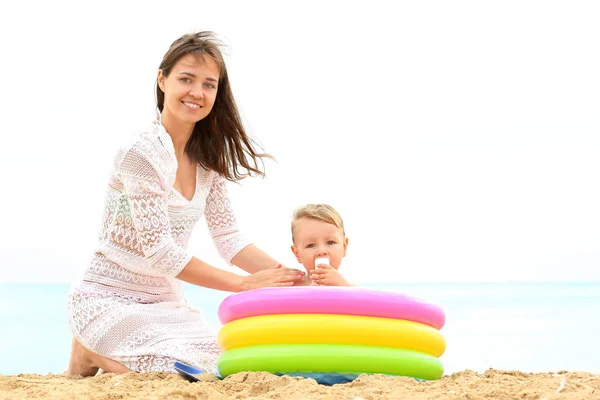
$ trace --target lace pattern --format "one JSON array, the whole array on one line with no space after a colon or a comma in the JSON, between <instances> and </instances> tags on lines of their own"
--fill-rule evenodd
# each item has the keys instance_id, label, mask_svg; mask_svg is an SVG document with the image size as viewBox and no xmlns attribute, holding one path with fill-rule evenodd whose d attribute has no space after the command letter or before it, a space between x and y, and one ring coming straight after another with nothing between
<instances>
[{"instance_id":1,"label":"lace pattern","mask_svg":"<svg viewBox=\"0 0 600 400\"><path fill-rule=\"evenodd\" d=\"M230 263L233 257L242 249L251 243L239 233L237 226L237 222L230 203L227 193L224 179L217 174L212 183L211 189L206 201L205 217L215 246L223 259Z\"/></svg>"},{"instance_id":2,"label":"lace pattern","mask_svg":"<svg viewBox=\"0 0 600 400\"><path fill-rule=\"evenodd\" d=\"M191 258L187 249L192 230L203 214L215 245L223 260L229 263L236 254L250 243L239 231L226 188L226 181L214 171L207 171L198 166L197 172L196 193L190 202L173 188L177 166L171 138L161 125L154 125L150 131L141 135L118 152L110 175L98 247L83 275L73 286L67 305L70 325L74 335L84 346L95 352L122 363L132 370L141 372L154 371L173 372L174 361L182 361L208 372L217 373L216 363L221 352L217 343L214 329L208 324L201 312L187 305L182 292L182 282L175 278Z\"/></svg>"}]
</instances>

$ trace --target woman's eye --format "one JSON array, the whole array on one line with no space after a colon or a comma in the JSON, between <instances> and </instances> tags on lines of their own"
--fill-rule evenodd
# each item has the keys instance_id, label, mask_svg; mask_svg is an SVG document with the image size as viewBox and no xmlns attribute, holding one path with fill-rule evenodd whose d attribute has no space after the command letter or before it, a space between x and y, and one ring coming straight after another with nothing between
<instances>
[{"instance_id":1,"label":"woman's eye","mask_svg":"<svg viewBox=\"0 0 600 400\"><path fill-rule=\"evenodd\" d=\"M205 87L206 87L210 89L215 89L215 86L211 83L205 83Z\"/></svg>"},{"instance_id":2,"label":"woman's eye","mask_svg":"<svg viewBox=\"0 0 600 400\"><path fill-rule=\"evenodd\" d=\"M181 81L185 83L190 83L191 81L191 79L186 77L182 78L181 77Z\"/></svg>"}]
</instances>

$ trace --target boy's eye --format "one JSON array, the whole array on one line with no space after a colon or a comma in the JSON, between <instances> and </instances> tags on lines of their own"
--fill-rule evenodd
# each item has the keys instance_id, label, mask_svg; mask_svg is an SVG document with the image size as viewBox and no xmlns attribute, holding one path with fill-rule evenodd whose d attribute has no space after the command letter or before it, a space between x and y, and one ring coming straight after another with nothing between
<instances>
[{"instance_id":1,"label":"boy's eye","mask_svg":"<svg viewBox=\"0 0 600 400\"><path fill-rule=\"evenodd\" d=\"M327 245L333 245L337 243L334 241L329 241L328 240Z\"/></svg>"},{"instance_id":2,"label":"boy's eye","mask_svg":"<svg viewBox=\"0 0 600 400\"><path fill-rule=\"evenodd\" d=\"M309 244L305 247L308 248L312 248L316 245L312 244Z\"/></svg>"}]
</instances>

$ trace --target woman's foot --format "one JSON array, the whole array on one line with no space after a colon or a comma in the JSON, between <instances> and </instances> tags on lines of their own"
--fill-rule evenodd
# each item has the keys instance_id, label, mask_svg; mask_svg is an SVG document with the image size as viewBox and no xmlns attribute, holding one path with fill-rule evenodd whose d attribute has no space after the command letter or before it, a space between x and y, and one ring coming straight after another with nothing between
<instances>
[{"instance_id":1,"label":"woman's foot","mask_svg":"<svg viewBox=\"0 0 600 400\"><path fill-rule=\"evenodd\" d=\"M71 354L69 364L67 371L67 375L80 375L83 377L95 376L99 370L98 366L94 365L93 357L93 353L88 350L84 347L73 337L72 343Z\"/></svg>"}]
</instances>

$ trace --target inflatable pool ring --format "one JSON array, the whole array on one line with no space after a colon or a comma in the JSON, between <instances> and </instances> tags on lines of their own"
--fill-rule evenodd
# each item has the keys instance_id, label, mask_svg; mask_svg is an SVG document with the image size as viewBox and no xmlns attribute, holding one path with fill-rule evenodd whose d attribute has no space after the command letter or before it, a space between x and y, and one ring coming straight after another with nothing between
<instances>
[{"instance_id":1,"label":"inflatable pool ring","mask_svg":"<svg viewBox=\"0 0 600 400\"><path fill-rule=\"evenodd\" d=\"M445 339L439 331L427 325L410 321L371 317L324 314L283 314L281 315L268 315L245 318L236 320L224 325L219 332L218 341L221 348L226 351L240 347L273 344L290 344L301 343L308 344L329 343L377 346L401 348L418 351L437 357L441 356L445 350Z\"/></svg>"},{"instance_id":2,"label":"inflatable pool ring","mask_svg":"<svg viewBox=\"0 0 600 400\"><path fill-rule=\"evenodd\" d=\"M445 323L445 314L441 308L418 299L401 294L360 288L312 286L285 288L266 288L230 295L219 306L219 317L223 325L218 336L219 344L224 351L218 362L219 371L223 377L242 371L265 371L277 374L297 375L316 378L319 383L337 383L350 380L363 373L376 373L405 376L428 380L439 379L443 373L443 366L439 359L446 349L445 339L439 331Z\"/></svg>"},{"instance_id":3,"label":"inflatable pool ring","mask_svg":"<svg viewBox=\"0 0 600 400\"><path fill-rule=\"evenodd\" d=\"M311 286L307 287L273 288L265 288L243 292L229 296L221 304L218 311L219 320L224 324L242 318L261 315L286 314L333 314L367 316L406 320L423 323L440 330L445 322L445 314L440 307L415 298L398 293L351 287L340 287Z\"/></svg>"},{"instance_id":4,"label":"inflatable pool ring","mask_svg":"<svg viewBox=\"0 0 600 400\"><path fill-rule=\"evenodd\" d=\"M429 380L439 379L443 373L443 366L438 358L418 352L404 349L372 346L325 344L293 344L289 345L264 345L238 348L225 352L219 361L219 369L222 375L226 376L243 371L264 371L276 374L283 374L289 371L297 372L349 374L376 373L406 376Z\"/></svg>"}]
</instances>

